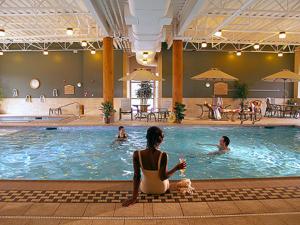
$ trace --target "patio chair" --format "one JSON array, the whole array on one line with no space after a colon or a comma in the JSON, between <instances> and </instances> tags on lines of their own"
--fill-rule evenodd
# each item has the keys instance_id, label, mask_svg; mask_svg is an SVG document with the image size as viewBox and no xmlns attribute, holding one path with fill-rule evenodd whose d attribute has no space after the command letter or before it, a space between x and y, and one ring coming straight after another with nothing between
<instances>
[{"instance_id":1,"label":"patio chair","mask_svg":"<svg viewBox=\"0 0 300 225\"><path fill-rule=\"evenodd\" d=\"M280 105L273 104L271 99L269 98L267 98L266 101L266 105L267 105L265 113L265 115L263 116L268 117L281 116L282 112L282 110L280 106Z\"/></svg>"},{"instance_id":2,"label":"patio chair","mask_svg":"<svg viewBox=\"0 0 300 225\"><path fill-rule=\"evenodd\" d=\"M165 100L163 101L162 102L161 107L157 108L156 111L157 117L157 121L165 121L165 122L167 121L171 111L172 105L172 100Z\"/></svg>"},{"instance_id":3,"label":"patio chair","mask_svg":"<svg viewBox=\"0 0 300 225\"><path fill-rule=\"evenodd\" d=\"M240 115L241 124L243 124L243 122L248 120L252 121L253 125L256 122L261 120L262 118L262 101L260 100L254 100L246 103L243 109L241 110Z\"/></svg>"},{"instance_id":4,"label":"patio chair","mask_svg":"<svg viewBox=\"0 0 300 225\"><path fill-rule=\"evenodd\" d=\"M119 109L119 120L123 119L122 118L122 114L128 115L129 113L131 117L131 120L133 120L133 109L131 107L131 103L130 99L122 99L121 102L121 107Z\"/></svg>"}]
</instances>

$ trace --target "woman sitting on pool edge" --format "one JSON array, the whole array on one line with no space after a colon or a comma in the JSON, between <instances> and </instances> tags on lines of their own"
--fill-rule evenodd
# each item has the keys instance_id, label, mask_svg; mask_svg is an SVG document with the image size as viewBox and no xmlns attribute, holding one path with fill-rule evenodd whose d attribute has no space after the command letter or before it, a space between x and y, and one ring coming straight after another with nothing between
<instances>
[{"instance_id":1,"label":"woman sitting on pool edge","mask_svg":"<svg viewBox=\"0 0 300 225\"><path fill-rule=\"evenodd\" d=\"M133 155L133 165L134 169L133 186L133 197L123 202L123 206L128 206L132 204L136 203L139 189L144 193L151 194L163 194L169 190L169 182L168 178L174 174L178 170L186 168L186 162L179 163L173 168L169 172L167 168L168 158L166 153L159 150L159 147L162 142L164 137L163 133L161 129L155 126L148 128L146 137L147 139L147 149L140 151L135 151ZM143 174L143 179L141 179L141 169Z\"/></svg>"}]
</instances>

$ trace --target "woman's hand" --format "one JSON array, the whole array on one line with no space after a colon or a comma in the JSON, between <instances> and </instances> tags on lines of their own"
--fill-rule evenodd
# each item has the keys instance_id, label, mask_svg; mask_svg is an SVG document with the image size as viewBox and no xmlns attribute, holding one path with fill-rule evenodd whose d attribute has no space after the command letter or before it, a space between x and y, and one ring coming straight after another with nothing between
<instances>
[{"instance_id":1,"label":"woman's hand","mask_svg":"<svg viewBox=\"0 0 300 225\"><path fill-rule=\"evenodd\" d=\"M176 169L179 170L186 169L187 166L186 161L184 161L176 165Z\"/></svg>"},{"instance_id":2,"label":"woman's hand","mask_svg":"<svg viewBox=\"0 0 300 225\"><path fill-rule=\"evenodd\" d=\"M130 198L123 202L122 205L123 207L127 207L136 203L137 202L137 198L135 197L131 197L133 198Z\"/></svg>"}]
</instances>

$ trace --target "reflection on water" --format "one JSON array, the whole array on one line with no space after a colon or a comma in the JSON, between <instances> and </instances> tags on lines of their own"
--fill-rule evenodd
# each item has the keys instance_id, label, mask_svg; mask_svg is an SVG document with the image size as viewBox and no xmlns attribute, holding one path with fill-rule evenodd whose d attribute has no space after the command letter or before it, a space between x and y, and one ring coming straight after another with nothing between
<instances>
[{"instance_id":1,"label":"reflection on water","mask_svg":"<svg viewBox=\"0 0 300 225\"><path fill-rule=\"evenodd\" d=\"M0 179L55 179L102 180L131 179L133 175L132 164L132 156L134 151L144 149L146 145L146 127L127 127L126 130L129 135L128 141L114 141L117 134L117 127L81 127L77 128L60 128L56 130L46 130L41 128L17 130L0 134ZM165 139L161 147L162 150L167 152L169 156L169 168L178 163L179 156L183 154L188 164L186 172L187 177L194 179L218 178L287 176L300 175L300 129L290 127L280 127L272 129L266 129L258 127L200 127L193 126L189 127L164 127ZM198 144L218 144L219 138L224 135L230 136L231 142L231 151L223 155L206 155L210 152L217 150L215 146L203 145ZM174 178L179 179L178 174Z\"/></svg>"}]
</instances>

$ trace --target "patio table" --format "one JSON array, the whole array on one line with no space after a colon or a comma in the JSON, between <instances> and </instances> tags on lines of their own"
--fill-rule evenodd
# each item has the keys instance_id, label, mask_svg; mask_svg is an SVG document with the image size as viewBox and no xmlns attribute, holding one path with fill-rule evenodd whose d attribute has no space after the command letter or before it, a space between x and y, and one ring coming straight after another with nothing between
<instances>
[{"instance_id":1,"label":"patio table","mask_svg":"<svg viewBox=\"0 0 300 225\"><path fill-rule=\"evenodd\" d=\"M281 116L283 119L289 111L291 117L296 118L300 117L299 116L300 110L300 105L296 104L298 105L292 104L282 104L277 106L281 107L280 108Z\"/></svg>"},{"instance_id":2,"label":"patio table","mask_svg":"<svg viewBox=\"0 0 300 225\"><path fill-rule=\"evenodd\" d=\"M148 107L151 105L147 104L134 104L136 105L132 105L136 108L137 112L135 116L135 119L138 119L147 118L148 112ZM145 108L146 108L146 110L142 110Z\"/></svg>"}]
</instances>

